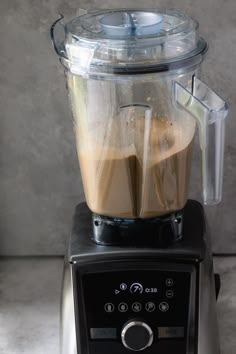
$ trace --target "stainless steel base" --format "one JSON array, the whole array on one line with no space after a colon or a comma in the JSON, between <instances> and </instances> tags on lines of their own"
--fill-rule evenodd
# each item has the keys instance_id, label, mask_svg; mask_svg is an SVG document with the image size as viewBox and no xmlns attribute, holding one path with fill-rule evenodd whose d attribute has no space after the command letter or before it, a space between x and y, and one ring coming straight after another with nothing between
<instances>
[{"instance_id":1,"label":"stainless steel base","mask_svg":"<svg viewBox=\"0 0 236 354\"><path fill-rule=\"evenodd\" d=\"M205 260L201 263L200 268L199 292L199 296L198 333L198 349L197 354L220 354L220 348L218 328L217 318L216 303L216 295L213 265L212 257L209 253Z\"/></svg>"},{"instance_id":2,"label":"stainless steel base","mask_svg":"<svg viewBox=\"0 0 236 354\"><path fill-rule=\"evenodd\" d=\"M77 351L76 335L75 324L75 319L74 300L73 295L72 272L72 266L69 262L65 262L64 267L64 272L62 288L61 304L60 323L60 354L80 354Z\"/></svg>"},{"instance_id":3,"label":"stainless steel base","mask_svg":"<svg viewBox=\"0 0 236 354\"><path fill-rule=\"evenodd\" d=\"M199 304L198 323L199 323L198 330L198 349L197 353L187 353L190 354L220 354L219 344L219 340L216 310L216 300L214 278L212 259L209 254L208 257L200 264ZM88 354L86 353L77 353L77 349L75 325L75 318L73 294L72 275L72 265L68 263L65 263L61 307L61 354Z\"/></svg>"},{"instance_id":4,"label":"stainless steel base","mask_svg":"<svg viewBox=\"0 0 236 354\"><path fill-rule=\"evenodd\" d=\"M220 354L218 328L216 310L216 295L212 256L210 236L205 229L204 213L200 204L191 200L186 207L185 230L187 235L184 241L178 246L174 246L169 249L142 249L144 250L133 249L134 254L139 257L139 254L143 254L147 257L154 252L157 258L167 259L166 255L174 261L176 257L184 257L191 253L191 262L193 263L198 259L199 279L199 284L196 296L195 321L198 325L197 341L197 346L192 345L187 350L187 354ZM77 352L76 334L75 313L73 293L73 282L72 277L73 263L85 258L94 260L101 256L109 257L113 259L114 252L120 252L125 258L127 253L132 254L129 249L113 248L98 246L90 241L88 236L90 232L88 227L90 218L90 213L86 207L82 205L77 209L73 231L69 246L69 253L65 260L61 302L61 333L60 337L61 343L61 354L89 354L82 349L81 352ZM190 333L192 338L196 332L190 329L194 333ZM75 221L80 219L80 225ZM199 224L203 225L198 229Z\"/></svg>"}]
</instances>

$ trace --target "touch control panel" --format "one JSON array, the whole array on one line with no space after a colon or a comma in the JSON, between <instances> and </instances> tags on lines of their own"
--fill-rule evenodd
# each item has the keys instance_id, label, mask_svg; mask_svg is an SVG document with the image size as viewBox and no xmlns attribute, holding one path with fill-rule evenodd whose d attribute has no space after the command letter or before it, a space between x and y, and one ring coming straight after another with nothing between
<instances>
[{"instance_id":1,"label":"touch control panel","mask_svg":"<svg viewBox=\"0 0 236 354\"><path fill-rule=\"evenodd\" d=\"M173 354L173 352L187 354L187 341L189 330L190 306L191 279L193 271L181 271L161 269L128 269L116 271L86 272L81 276L83 291L83 299L85 307L86 328L89 346L89 354L102 353L107 350L115 354L127 353L131 350L142 351L149 354L158 353Z\"/></svg>"}]
</instances>

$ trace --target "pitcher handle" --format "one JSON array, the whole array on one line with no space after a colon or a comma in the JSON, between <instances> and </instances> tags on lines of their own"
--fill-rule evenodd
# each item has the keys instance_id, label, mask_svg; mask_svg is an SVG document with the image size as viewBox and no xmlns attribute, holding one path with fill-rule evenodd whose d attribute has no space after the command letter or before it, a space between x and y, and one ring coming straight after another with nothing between
<instances>
[{"instance_id":1,"label":"pitcher handle","mask_svg":"<svg viewBox=\"0 0 236 354\"><path fill-rule=\"evenodd\" d=\"M57 41L55 37L55 31L56 27L60 24L62 25L64 31L63 18L65 17L61 14L59 14L59 18L53 23L50 29L50 35L52 44L54 49L56 53L60 58L67 59L66 54L66 52L64 46L64 37L61 41L60 44L57 44Z\"/></svg>"},{"instance_id":2,"label":"pitcher handle","mask_svg":"<svg viewBox=\"0 0 236 354\"><path fill-rule=\"evenodd\" d=\"M225 101L221 98L199 79L193 76L190 84L185 87L178 82L174 82L174 87L175 101L180 108L186 111L196 119L198 125L201 151L202 151L202 180L203 200L204 204L209 205L217 204L221 201L222 197L223 171L224 149L225 125L225 119L228 113L228 107Z\"/></svg>"}]
</instances>

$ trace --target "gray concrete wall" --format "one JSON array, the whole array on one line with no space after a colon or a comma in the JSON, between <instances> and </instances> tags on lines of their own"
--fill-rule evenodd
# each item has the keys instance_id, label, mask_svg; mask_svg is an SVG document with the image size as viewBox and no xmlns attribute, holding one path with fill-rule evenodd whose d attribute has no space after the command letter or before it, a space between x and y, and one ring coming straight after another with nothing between
<instances>
[{"instance_id":1,"label":"gray concrete wall","mask_svg":"<svg viewBox=\"0 0 236 354\"><path fill-rule=\"evenodd\" d=\"M1 0L0 5L1 18L0 25L0 163L0 255L51 254L63 254L70 230L72 212L75 205L84 198L76 155L69 109L67 101L63 71L52 50L49 38L49 27L59 12L67 16L73 16L79 7L93 7L142 6L170 8L179 8L199 20L201 33L210 42L210 50L202 69L202 79L206 82L227 100L230 106L230 117L227 126L224 190L224 196L221 205L207 210L213 236L214 252L236 252L236 144L235 140L236 128L236 70L235 66L236 54L236 2L232 0L177 0L143 1L121 0L117 1L35 0ZM199 163L196 157L193 172L193 181L191 195L199 196Z\"/></svg>"}]
</instances>

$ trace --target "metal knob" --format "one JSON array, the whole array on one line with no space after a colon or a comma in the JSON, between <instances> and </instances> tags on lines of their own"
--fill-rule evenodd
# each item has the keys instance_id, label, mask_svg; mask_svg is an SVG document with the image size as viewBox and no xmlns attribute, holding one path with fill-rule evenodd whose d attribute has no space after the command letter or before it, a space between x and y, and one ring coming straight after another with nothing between
<instances>
[{"instance_id":1,"label":"metal knob","mask_svg":"<svg viewBox=\"0 0 236 354\"><path fill-rule=\"evenodd\" d=\"M152 330L149 326L149 325L144 322L135 320L132 320L127 323L124 326L121 332L121 339L124 346L129 349L135 351L141 351L152 345L153 340L153 334Z\"/></svg>"}]
</instances>

